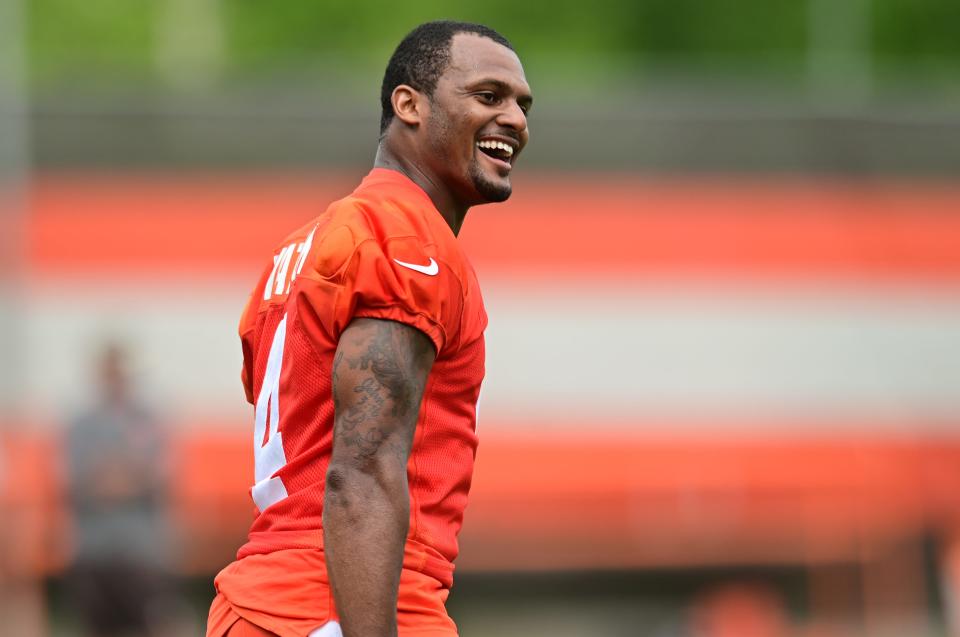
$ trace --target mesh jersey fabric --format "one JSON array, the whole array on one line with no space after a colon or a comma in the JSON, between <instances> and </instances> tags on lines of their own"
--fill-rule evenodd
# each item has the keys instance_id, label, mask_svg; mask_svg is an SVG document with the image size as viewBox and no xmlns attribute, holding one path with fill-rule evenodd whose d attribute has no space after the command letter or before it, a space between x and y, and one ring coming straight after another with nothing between
<instances>
[{"instance_id":1,"label":"mesh jersey fabric","mask_svg":"<svg viewBox=\"0 0 960 637\"><path fill-rule=\"evenodd\" d=\"M334 203L320 216L288 236L277 249L249 299L239 324L243 355L242 379L248 401L255 405L256 483L251 491L257 510L246 543L238 550L237 560L216 577L217 590L239 615L284 636L285 632L264 624L264 616L300 618L302 628L319 625L335 615L322 557L322 514L324 482L333 443L332 363L340 335L354 318L363 317L400 321L424 332L434 344L437 354L426 385L407 468L410 497L410 525L404 553L399 606L423 596L422 586L410 588L411 572L435 580L441 607L451 584L459 531L470 486L477 443L475 431L476 403L484 373L484 331L487 319L476 276L448 225L423 190L399 172L374 168L351 195ZM291 571L303 581L319 582L309 603L288 587L271 585L271 579Z\"/></svg>"}]
</instances>

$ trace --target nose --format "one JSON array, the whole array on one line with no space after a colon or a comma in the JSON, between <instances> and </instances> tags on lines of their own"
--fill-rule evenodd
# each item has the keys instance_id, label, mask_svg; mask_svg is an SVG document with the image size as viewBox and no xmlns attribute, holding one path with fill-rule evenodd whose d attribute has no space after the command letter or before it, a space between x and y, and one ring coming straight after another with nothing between
<instances>
[{"instance_id":1,"label":"nose","mask_svg":"<svg viewBox=\"0 0 960 637\"><path fill-rule=\"evenodd\" d=\"M506 105L498 116L497 121L501 126L512 128L518 132L525 132L527 128L527 118L519 104L515 101L506 101Z\"/></svg>"}]
</instances>

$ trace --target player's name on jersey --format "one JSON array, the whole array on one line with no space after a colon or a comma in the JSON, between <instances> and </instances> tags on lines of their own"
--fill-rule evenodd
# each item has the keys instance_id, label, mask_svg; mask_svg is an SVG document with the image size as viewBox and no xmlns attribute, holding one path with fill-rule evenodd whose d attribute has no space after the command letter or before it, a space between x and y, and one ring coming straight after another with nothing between
<instances>
[{"instance_id":1,"label":"player's name on jersey","mask_svg":"<svg viewBox=\"0 0 960 637\"><path fill-rule=\"evenodd\" d=\"M316 226L303 241L290 243L284 247L273 257L274 265L264 287L263 300L268 301L274 296L285 295L289 292L293 282L302 270L308 254L311 248ZM290 265L296 253L296 262L291 270Z\"/></svg>"}]
</instances>

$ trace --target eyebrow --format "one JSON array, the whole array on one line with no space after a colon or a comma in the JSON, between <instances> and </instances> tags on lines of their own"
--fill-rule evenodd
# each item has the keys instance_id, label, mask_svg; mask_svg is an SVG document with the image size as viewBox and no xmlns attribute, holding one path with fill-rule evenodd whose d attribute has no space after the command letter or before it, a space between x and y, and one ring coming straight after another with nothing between
<instances>
[{"instance_id":1,"label":"eyebrow","mask_svg":"<svg viewBox=\"0 0 960 637\"><path fill-rule=\"evenodd\" d=\"M478 87L486 85L492 86L501 92L506 93L512 93L513 89L509 84L501 80L492 78L487 78L472 83L472 86ZM532 107L533 103L533 96L523 93L518 96L517 101L520 105L524 106L528 109Z\"/></svg>"}]
</instances>

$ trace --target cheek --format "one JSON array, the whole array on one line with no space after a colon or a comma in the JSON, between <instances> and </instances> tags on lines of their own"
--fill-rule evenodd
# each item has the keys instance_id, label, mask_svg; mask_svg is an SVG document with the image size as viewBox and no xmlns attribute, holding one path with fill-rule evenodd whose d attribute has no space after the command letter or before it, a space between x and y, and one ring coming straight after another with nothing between
<instances>
[{"instance_id":1,"label":"cheek","mask_svg":"<svg viewBox=\"0 0 960 637\"><path fill-rule=\"evenodd\" d=\"M475 135L476 127L471 112L459 111L444 113L438 110L432 112L429 122L428 136L435 156L455 165L464 162L475 164L478 160L476 155L478 151L475 146Z\"/></svg>"},{"instance_id":2,"label":"cheek","mask_svg":"<svg viewBox=\"0 0 960 637\"><path fill-rule=\"evenodd\" d=\"M458 154L456 147L458 145L457 136L457 127L456 122L438 112L431 116L428 134L431 144L435 152L444 156L450 156Z\"/></svg>"},{"instance_id":3,"label":"cheek","mask_svg":"<svg viewBox=\"0 0 960 637\"><path fill-rule=\"evenodd\" d=\"M450 153L446 128L441 122L433 122L428 132L430 153L435 159L439 159L441 162L448 161Z\"/></svg>"}]
</instances>

